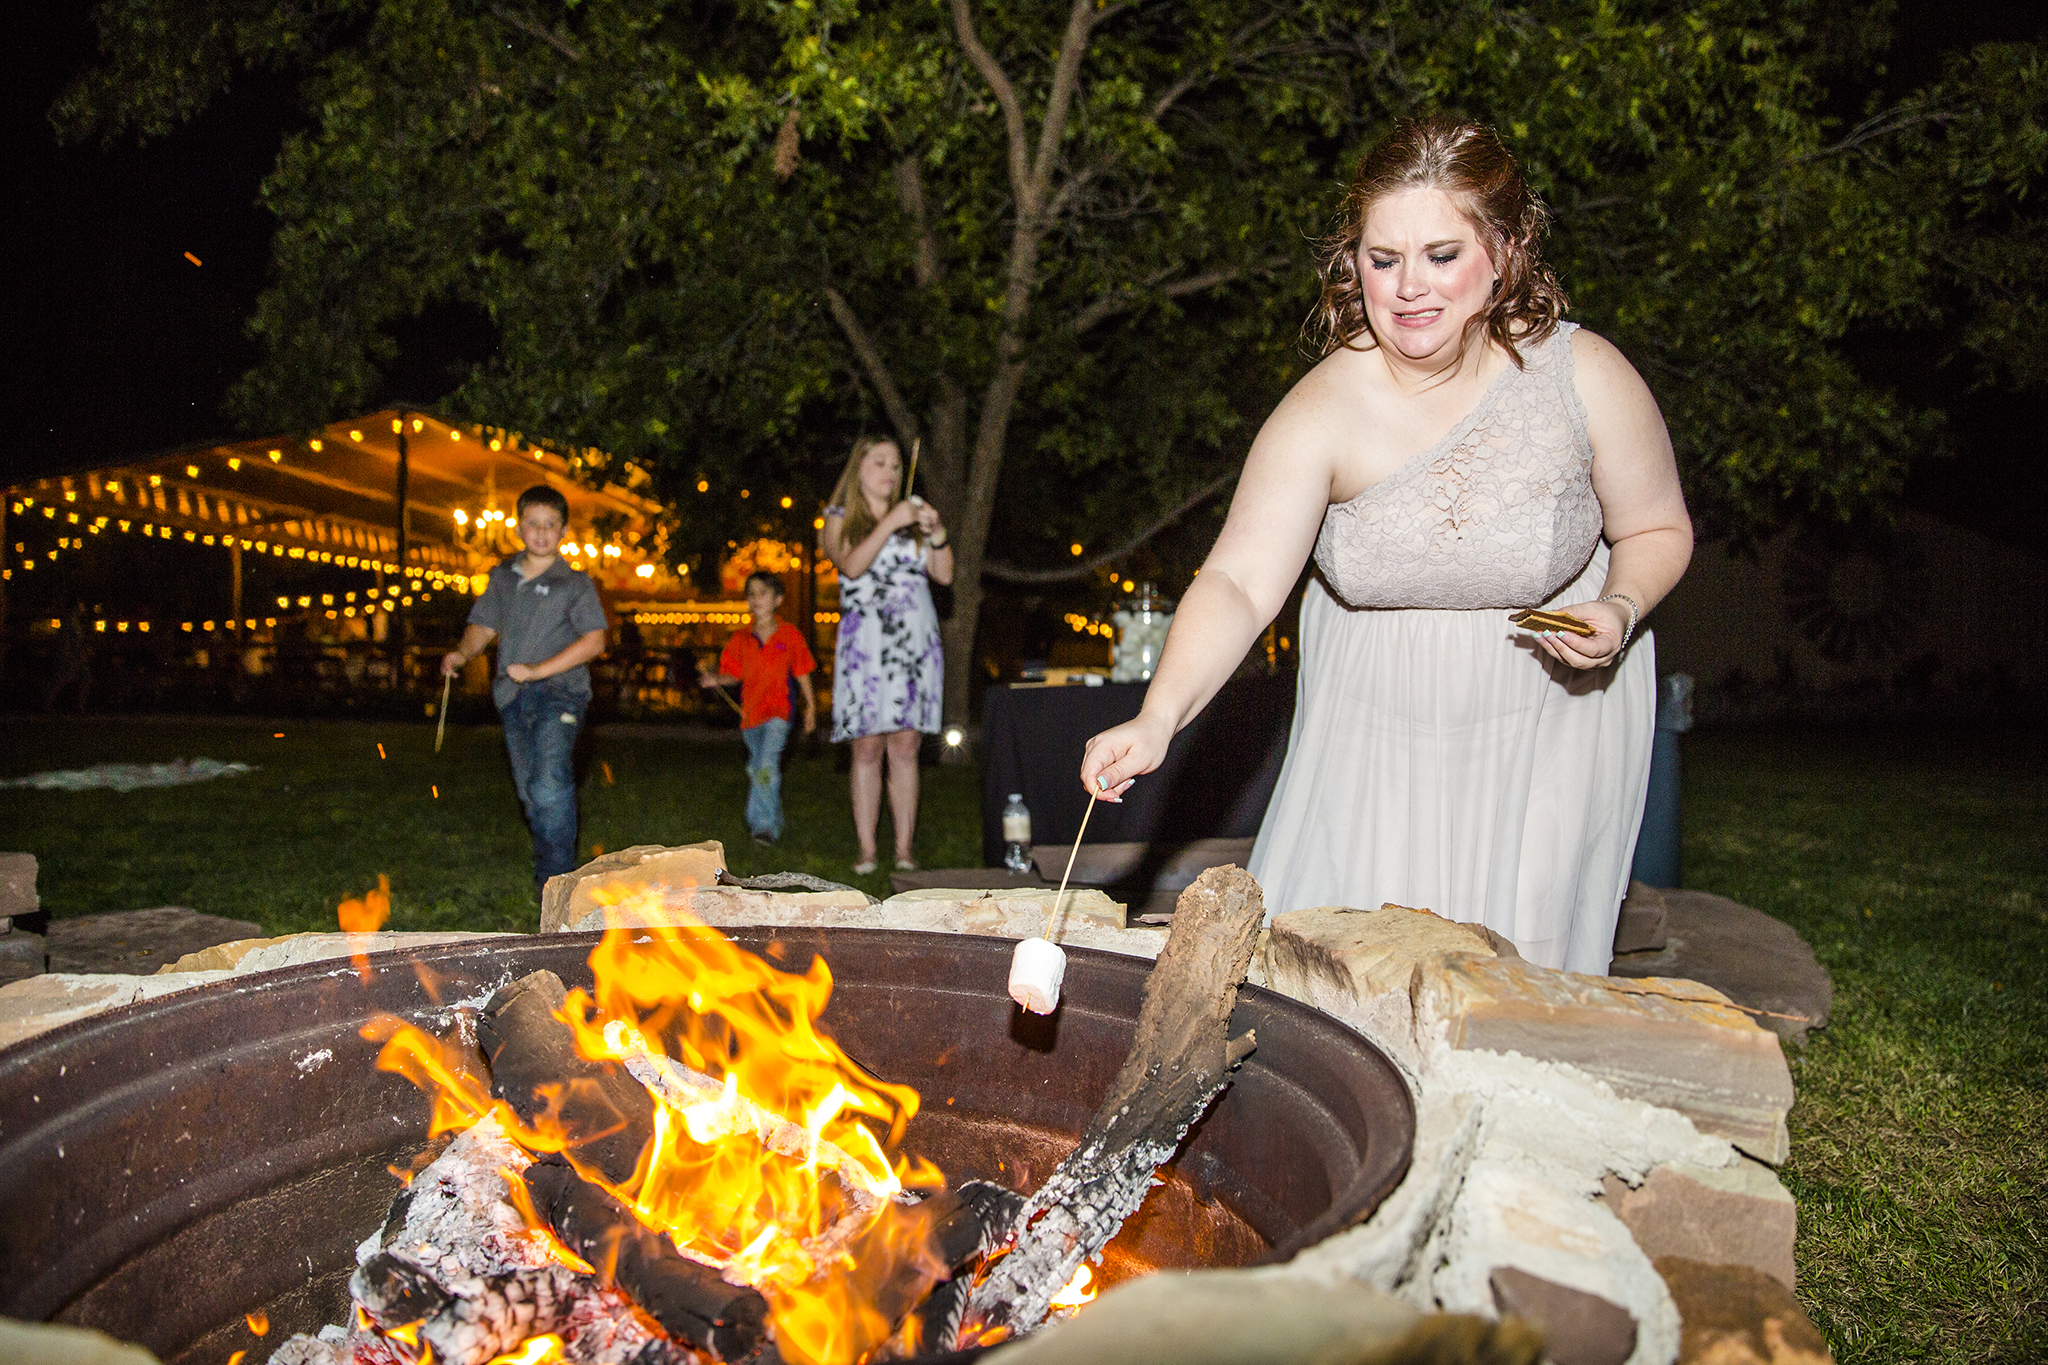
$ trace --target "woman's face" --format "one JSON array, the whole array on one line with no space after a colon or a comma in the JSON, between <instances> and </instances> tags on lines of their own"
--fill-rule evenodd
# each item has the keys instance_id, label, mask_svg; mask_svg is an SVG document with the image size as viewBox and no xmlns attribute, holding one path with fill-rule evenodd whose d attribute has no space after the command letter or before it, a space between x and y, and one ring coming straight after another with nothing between
<instances>
[{"instance_id":1,"label":"woman's face","mask_svg":"<svg viewBox=\"0 0 2048 1365\"><path fill-rule=\"evenodd\" d=\"M861 488L868 498L886 507L892 504L902 467L900 452L894 443L884 441L870 448L862 457L859 472Z\"/></svg>"},{"instance_id":2,"label":"woman's face","mask_svg":"<svg viewBox=\"0 0 2048 1365\"><path fill-rule=\"evenodd\" d=\"M1449 195L1436 189L1405 190L1382 198L1369 211L1361 237L1357 264L1374 338L1409 360L1444 363L1457 353L1466 323L1489 305L1497 273L1477 230Z\"/></svg>"}]
</instances>

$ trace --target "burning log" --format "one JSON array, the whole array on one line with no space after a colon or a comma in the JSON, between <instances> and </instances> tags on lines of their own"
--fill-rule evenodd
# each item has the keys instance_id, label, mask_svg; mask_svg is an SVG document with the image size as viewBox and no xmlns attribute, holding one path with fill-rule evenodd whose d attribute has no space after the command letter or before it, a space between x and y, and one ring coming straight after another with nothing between
<instances>
[{"instance_id":1,"label":"burning log","mask_svg":"<svg viewBox=\"0 0 2048 1365\"><path fill-rule=\"evenodd\" d=\"M1035 1329L1083 1261L1099 1253L1143 1201L1157 1168L1172 1158L1185 1135L1229 1081L1228 1075L1257 1045L1252 1033L1229 1039L1229 1018L1251 960L1264 912L1257 881L1240 868L1221 867L1204 872L1179 898L1170 935L1144 990L1133 1046L1109 1093L1075 1148L1014 1218L1004 1243L1010 1246L971 1293L961 1319L983 1337L999 1331L1015 1336Z\"/></svg>"},{"instance_id":2,"label":"burning log","mask_svg":"<svg viewBox=\"0 0 2048 1365\"><path fill-rule=\"evenodd\" d=\"M567 991L559 977L543 969L502 987L488 1002L476 1025L477 1036L491 1069L491 1092L510 1106L523 1124L532 1129L545 1119L559 1125L576 1160L618 1186L628 1182L653 1134L655 1102L647 1089L614 1063L587 1059L579 1053L572 1030L556 1015L564 1008Z\"/></svg>"},{"instance_id":3,"label":"burning log","mask_svg":"<svg viewBox=\"0 0 2048 1365\"><path fill-rule=\"evenodd\" d=\"M710 1348L723 1360L771 1359L758 1293L732 1285L751 1279L753 1268L740 1259L716 1269L677 1251L670 1240L647 1227L613 1191L631 1198L657 1130L657 1104L689 1117L688 1128L699 1143L744 1134L770 1153L803 1164L820 1192L824 1222L800 1244L810 1265L873 1265L887 1272L862 1290L868 1305L888 1325L915 1318L917 1339L932 1342L942 1318L949 1333L957 1319L971 1272L1007 1234L1023 1198L999 1186L974 1181L923 1200L895 1190L843 1149L716 1080L628 1038L615 1061L585 1057L564 1015L569 995L559 977L541 970L506 986L486 1005L476 1030L491 1067L491 1089L528 1128L556 1131L566 1144L563 1156L536 1161L526 1177L535 1211L574 1250L681 1340ZM894 1241L923 1245L919 1254L891 1254L878 1244ZM946 1287L933 1307L926 1306L936 1285Z\"/></svg>"},{"instance_id":4,"label":"burning log","mask_svg":"<svg viewBox=\"0 0 2048 1365\"><path fill-rule=\"evenodd\" d=\"M563 1129L574 1161L618 1188L629 1184L653 1135L656 1098L679 1111L692 1106L717 1106L719 1126L730 1132L749 1131L768 1151L813 1164L822 1178L835 1182L840 1215L805 1247L814 1261L830 1261L867 1225L886 1196L863 1165L833 1144L814 1137L806 1128L727 1090L720 1082L655 1052L637 1049L620 1062L592 1060L580 1054L572 1029L559 1017L568 997L565 985L553 972L537 971L501 989L486 1006L476 1029L491 1068L492 1094L508 1103L529 1128L545 1119Z\"/></svg>"},{"instance_id":5,"label":"burning log","mask_svg":"<svg viewBox=\"0 0 2048 1365\"><path fill-rule=\"evenodd\" d=\"M726 1284L717 1271L681 1256L670 1240L642 1224L628 1207L604 1190L582 1179L562 1157L552 1156L533 1162L524 1177L536 1208L567 1247L595 1268L601 1281L617 1286L672 1336L713 1353L728 1365L777 1362L781 1359L767 1338L765 1301L753 1289Z\"/></svg>"}]
</instances>

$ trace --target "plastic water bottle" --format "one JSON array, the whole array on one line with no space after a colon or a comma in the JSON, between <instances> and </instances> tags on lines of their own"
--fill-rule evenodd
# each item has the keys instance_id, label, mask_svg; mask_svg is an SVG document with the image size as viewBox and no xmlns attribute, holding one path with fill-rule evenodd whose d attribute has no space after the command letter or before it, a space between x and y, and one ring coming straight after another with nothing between
<instances>
[{"instance_id":1,"label":"plastic water bottle","mask_svg":"<svg viewBox=\"0 0 2048 1365\"><path fill-rule=\"evenodd\" d=\"M1002 828L1005 845L1004 866L1011 871L1019 874L1031 871L1031 817L1020 793L1011 793L1002 815Z\"/></svg>"}]
</instances>

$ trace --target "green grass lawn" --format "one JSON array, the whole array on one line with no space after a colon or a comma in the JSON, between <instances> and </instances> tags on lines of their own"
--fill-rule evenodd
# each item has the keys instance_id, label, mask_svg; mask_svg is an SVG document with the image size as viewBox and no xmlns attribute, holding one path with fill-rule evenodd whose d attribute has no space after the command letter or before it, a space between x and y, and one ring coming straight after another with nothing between
<instances>
[{"instance_id":1,"label":"green grass lawn","mask_svg":"<svg viewBox=\"0 0 2048 1365\"><path fill-rule=\"evenodd\" d=\"M199 756L258 765L254 773L186 786L124 793L0 789L0 847L30 851L39 858L42 904L58 917L172 904L258 923L270 934L336 927L337 904L391 878L394 929L535 930L531 850L497 729L452 727L438 756L431 728L394 722L13 721L3 776L106 762L150 762ZM829 746L799 747L784 776L787 835L770 849L752 844L744 819L744 750L738 736L692 739L606 734L593 732L581 789L583 851L721 839L735 875L797 870L889 895L886 873L856 879L849 871L857 853L844 773L836 770ZM926 767L916 851L927 866L980 864L978 774L969 766ZM880 841L890 848L886 811Z\"/></svg>"},{"instance_id":2,"label":"green grass lawn","mask_svg":"<svg viewBox=\"0 0 2048 1365\"><path fill-rule=\"evenodd\" d=\"M1790 1058L1799 1097L1791 1117L1792 1155L1782 1177L1799 1202L1799 1295L1843 1362L2048 1360L2048 958L2048 759L2040 739L1892 732L1865 735L1711 734L1689 736L1685 753L1685 883L1756 907L1791 924L1811 943L1836 984L1832 1023Z\"/></svg>"},{"instance_id":3,"label":"green grass lawn","mask_svg":"<svg viewBox=\"0 0 2048 1365\"><path fill-rule=\"evenodd\" d=\"M2048 747L2040 740L1898 733L1696 733L1685 742L1686 884L1755 906L1790 923L1811 942L1836 981L1834 1022L1791 1058L1799 1091L1785 1181L1799 1199L1801 1296L1842 1362L2048 1360L2048 797ZM495 729L455 730L436 757L429 728L391 723L120 722L12 720L2 776L102 762L204 757L257 763L257 773L193 786L127 794L0 790L0 846L38 855L44 904L59 916L173 904L259 922L269 932L333 928L336 904L391 876L395 928L533 929L529 847ZM843 776L823 748L796 756L784 780L790 831L779 847L759 849L746 839L739 740L594 735L583 791L584 847L722 839L737 874L792 869L848 882L855 849ZM918 856L928 866L978 864L978 777L970 767L926 768ZM883 875L859 883L886 895Z\"/></svg>"}]
</instances>

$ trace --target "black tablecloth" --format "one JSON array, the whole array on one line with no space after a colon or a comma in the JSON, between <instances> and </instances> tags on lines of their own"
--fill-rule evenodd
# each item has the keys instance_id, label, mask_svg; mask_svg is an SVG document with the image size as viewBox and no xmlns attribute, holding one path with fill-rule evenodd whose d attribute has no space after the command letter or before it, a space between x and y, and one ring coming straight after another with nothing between
<instances>
[{"instance_id":1,"label":"black tablecloth","mask_svg":"<svg viewBox=\"0 0 2048 1365\"><path fill-rule=\"evenodd\" d=\"M1086 842L1180 843L1200 839L1255 836L1284 759L1296 694L1292 676L1232 680L1173 741L1161 769L1138 780L1118 804L1103 803L1089 820ZM1001 813L1010 793L1021 793L1032 817L1035 845L1071 845L1087 803L1078 778L1085 743L1094 735L1139 713L1147 684L1137 683L1085 687L990 687L984 698L982 751L983 791L982 825L984 863L997 866L1002 860Z\"/></svg>"}]
</instances>

